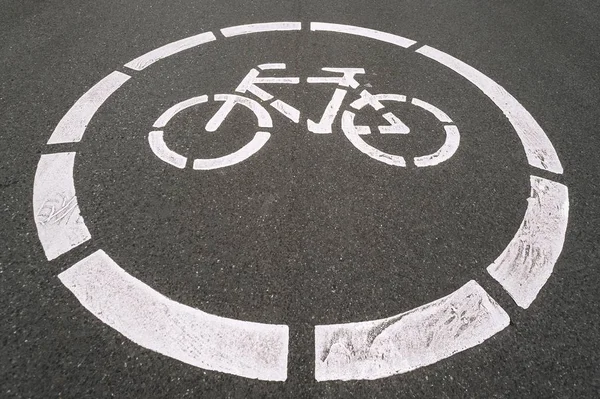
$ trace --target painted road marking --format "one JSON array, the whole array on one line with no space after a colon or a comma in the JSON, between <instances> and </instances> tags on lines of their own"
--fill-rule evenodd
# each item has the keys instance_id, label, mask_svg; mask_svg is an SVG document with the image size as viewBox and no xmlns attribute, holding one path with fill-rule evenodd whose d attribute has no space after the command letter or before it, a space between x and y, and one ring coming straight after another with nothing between
<instances>
[{"instance_id":1,"label":"painted road marking","mask_svg":"<svg viewBox=\"0 0 600 399\"><path fill-rule=\"evenodd\" d=\"M208 95L203 95L201 96L194 97L176 104L167 110L157 119L153 125L153 127L158 128L164 128L171 119L180 112L190 107L204 103L208 101Z\"/></svg>"},{"instance_id":2,"label":"painted road marking","mask_svg":"<svg viewBox=\"0 0 600 399\"><path fill-rule=\"evenodd\" d=\"M59 275L62 282L72 291L82 304L100 319L138 344L195 366L258 379L283 381L287 378L288 327L222 318L170 300L128 274L100 249ZM408 312L386 319L315 327L315 376L317 380L374 379L408 371L433 363L485 341L508 325L508 315L476 282L471 281L454 293ZM564 244L568 217L568 191L564 185L531 175L531 195L525 217L514 238L488 271L508 292L519 306L528 308L550 276ZM34 216L40 241L49 261L91 238L80 214L73 179L74 152L42 155L36 173L33 191ZM415 51L453 70L474 84L503 111L519 136L531 166L560 174L563 170L555 150L542 129L518 101L490 78L459 60L431 47L424 46ZM50 137L48 144L80 142L88 124L103 103L131 77L114 71L86 92L63 117ZM343 77L309 77L306 83L333 83L346 89L337 88L317 128L308 130L318 133L326 132L337 115L348 88L356 89L360 83L353 78L362 68L323 68L329 72L343 72ZM414 159L416 166L431 166L451 157L459 146L460 133L448 115L428 102L413 98L410 103L432 113L444 126L447 141L437 152ZM216 40L210 31L162 46L126 64L127 68L140 71L157 61L190 48ZM207 125L206 130L215 131L236 103L250 108L257 117L259 127L272 127L272 120L267 110L256 100L231 94L216 94L214 100L225 102ZM370 133L369 126L354 126L354 113L345 110L341 119L344 133L357 148L374 158L396 166L406 165L402 157L384 153L366 144L359 136ZM417 42L400 36L355 26L312 22L310 32L334 32L365 37L407 48ZM246 89L296 123L300 120L300 111L260 89L255 84L298 84L299 78L258 78L258 70ZM258 131L251 142L233 154L215 159L194 159L194 169L211 169L241 162L265 145L271 133ZM261 32L300 31L300 22L276 22L235 26L220 30L225 37ZM149 144L159 158L179 168L186 167L187 158L170 150L164 142L164 132L150 131ZM354 108L368 104L376 110L384 109L383 100L406 102L406 96L395 94L371 94L364 89ZM169 109L156 121L155 128L162 129L180 110L207 102L207 95L186 100ZM391 126L383 128L404 135L411 130L393 113L382 113ZM265 63L258 66L260 70L285 69L285 63Z\"/></svg>"},{"instance_id":3,"label":"painted road marking","mask_svg":"<svg viewBox=\"0 0 600 399\"><path fill-rule=\"evenodd\" d=\"M397 45L404 48L408 48L416 43L416 41L412 40L396 35L375 30L355 26L338 24L317 22L311 22L310 27L311 31L324 31L342 33L360 36L377 40Z\"/></svg>"},{"instance_id":4,"label":"painted road marking","mask_svg":"<svg viewBox=\"0 0 600 399\"><path fill-rule=\"evenodd\" d=\"M558 174L563 174L563 169L555 150L545 133L529 112L511 95L502 87L491 79L467 64L443 52L427 46L423 46L415 51L432 59L453 70L471 82L476 86L498 106L507 117L521 140L528 160L532 166Z\"/></svg>"},{"instance_id":5,"label":"painted road marking","mask_svg":"<svg viewBox=\"0 0 600 399\"><path fill-rule=\"evenodd\" d=\"M342 129L345 135L352 144L360 151L372 158L383 163L393 166L406 167L406 162L403 156L389 154L379 150L368 144L360 137L360 133L369 135L370 131L364 130L365 126L356 126L354 122L355 114L350 111L344 111L342 118Z\"/></svg>"},{"instance_id":6,"label":"painted road marking","mask_svg":"<svg viewBox=\"0 0 600 399\"><path fill-rule=\"evenodd\" d=\"M531 192L525 216L516 234L502 253L487 270L506 290L520 307L527 309L534 300L552 273L563 247L567 228L569 204L567 187L559 183L531 175Z\"/></svg>"},{"instance_id":7,"label":"painted road marking","mask_svg":"<svg viewBox=\"0 0 600 399\"><path fill-rule=\"evenodd\" d=\"M186 168L187 161L187 157L183 156L172 150L168 148L164 140L164 131L151 131L148 136L148 141L151 149L157 157L163 161L180 169Z\"/></svg>"},{"instance_id":8,"label":"painted road marking","mask_svg":"<svg viewBox=\"0 0 600 399\"><path fill-rule=\"evenodd\" d=\"M39 238L48 261L54 259L91 238L90 234L80 214L73 180L74 152L42 155L38 164L34 181L33 192L33 204L34 218Z\"/></svg>"},{"instance_id":9,"label":"painted road marking","mask_svg":"<svg viewBox=\"0 0 600 399\"><path fill-rule=\"evenodd\" d=\"M254 100L236 95L218 94L214 96L215 101L221 101L225 103L207 123L206 130L211 133L216 130L236 104L243 105L252 111L257 118L259 127L267 128L272 126L272 119L266 110ZM246 160L257 152L264 146L271 136L268 132L258 131L251 141L235 152L222 157L205 159L194 159L193 170L209 170L231 166ZM156 156L163 161L181 169L185 168L187 161L186 157L170 149L165 142L163 131L151 131L148 136L149 145ZM191 107L208 102L208 96L202 95L178 103L166 110L152 125L156 128L164 128L170 120L180 112Z\"/></svg>"},{"instance_id":10,"label":"painted road marking","mask_svg":"<svg viewBox=\"0 0 600 399\"><path fill-rule=\"evenodd\" d=\"M269 132L264 132L257 132L252 140L244 146L235 152L228 155L216 158L206 159L195 159L193 165L193 169L198 170L211 170L231 166L239 163L249 158L257 152L264 146L271 136Z\"/></svg>"},{"instance_id":11,"label":"painted road marking","mask_svg":"<svg viewBox=\"0 0 600 399\"><path fill-rule=\"evenodd\" d=\"M342 130L351 143L358 149L370 157L384 163L395 166L406 167L406 160L402 156L394 155L381 151L366 143L359 135L371 134L370 126L354 125L355 114L350 111L344 111L342 118ZM460 143L460 134L458 128L454 125L444 125L446 136L444 144L434 153L413 158L415 166L420 167L435 166L450 159L456 152ZM405 103L407 99L405 95L387 94L372 95L368 91L362 90L360 98L351 103L351 107L357 111L368 105L378 110L384 107L381 101L393 101ZM378 126L380 133L385 134L406 134L410 132L409 128L392 113L381 115L390 122L391 126ZM449 116L433 105L415 98L410 103L416 105L434 115L440 122L453 123Z\"/></svg>"},{"instance_id":12,"label":"painted road marking","mask_svg":"<svg viewBox=\"0 0 600 399\"><path fill-rule=\"evenodd\" d=\"M414 162L415 166L420 167L432 166L437 165L451 158L458 149L460 141L460 134L457 127L454 125L445 125L444 129L446 133L446 139L443 145L435 152L431 154L414 158Z\"/></svg>"},{"instance_id":13,"label":"painted road marking","mask_svg":"<svg viewBox=\"0 0 600 399\"><path fill-rule=\"evenodd\" d=\"M79 98L59 122L47 144L53 144L77 142L81 141L86 128L93 116L99 108L108 98L112 94L123 85L126 81L130 79L128 75L115 71L110 74L100 81Z\"/></svg>"},{"instance_id":14,"label":"painted road marking","mask_svg":"<svg viewBox=\"0 0 600 399\"><path fill-rule=\"evenodd\" d=\"M341 380L376 379L410 371L433 363L480 344L509 325L510 319L506 312L474 281L471 281L452 294L407 312L385 319L353 323L315 326L315 377L317 381Z\"/></svg>"},{"instance_id":15,"label":"painted road marking","mask_svg":"<svg viewBox=\"0 0 600 399\"><path fill-rule=\"evenodd\" d=\"M223 101L224 103L214 116L207 122L206 129L209 132L213 132L217 130L226 117L236 104L242 105L251 110L257 118L259 127L265 128L269 128L273 127L271 116L259 103L249 98L231 94L216 94L214 98L217 101Z\"/></svg>"},{"instance_id":16,"label":"painted road marking","mask_svg":"<svg viewBox=\"0 0 600 399\"><path fill-rule=\"evenodd\" d=\"M411 101L412 104L417 106L433 114L440 122L445 123L453 123L452 119L442 111L438 108L426 102L416 98L413 98Z\"/></svg>"},{"instance_id":17,"label":"painted road marking","mask_svg":"<svg viewBox=\"0 0 600 399\"><path fill-rule=\"evenodd\" d=\"M138 71L140 71L160 60L185 50L216 40L216 38L212 32L206 32L167 44L151 51L125 64L125 67Z\"/></svg>"},{"instance_id":18,"label":"painted road marking","mask_svg":"<svg viewBox=\"0 0 600 399\"><path fill-rule=\"evenodd\" d=\"M75 295L82 305L102 321L139 345L189 364L206 369L224 372L249 378L272 381L286 381L287 375L288 341L289 331L286 325L264 324L225 318L209 314L171 300L130 275L116 264L107 254L100 250L87 257L59 275L61 282Z\"/></svg>"},{"instance_id":19,"label":"painted road marking","mask_svg":"<svg viewBox=\"0 0 600 399\"><path fill-rule=\"evenodd\" d=\"M221 33L226 37L230 37L252 33L268 32L279 31L297 31L301 30L301 22L276 22L274 23L262 23L243 25L225 28L221 29Z\"/></svg>"}]
</instances>

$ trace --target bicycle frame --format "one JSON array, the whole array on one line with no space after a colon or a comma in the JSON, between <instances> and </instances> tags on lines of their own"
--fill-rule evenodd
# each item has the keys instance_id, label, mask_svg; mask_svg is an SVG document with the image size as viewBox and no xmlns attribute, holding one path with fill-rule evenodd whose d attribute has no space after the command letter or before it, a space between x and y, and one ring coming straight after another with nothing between
<instances>
[{"instance_id":1,"label":"bicycle frame","mask_svg":"<svg viewBox=\"0 0 600 399\"><path fill-rule=\"evenodd\" d=\"M318 123L308 118L307 123L308 130L313 133L322 134L332 133L332 125L338 114L348 91L344 88L357 89L361 84L354 78L358 74L365 74L365 70L361 68L336 68L324 67L322 71L343 74L339 76L308 77L306 82L310 84L334 84L338 86L335 90ZM256 85L259 84L300 84L300 77L259 77L260 73L258 69L252 68L234 91L242 94L251 93L263 101L271 101L269 105L295 123L299 123L301 112L290 104L278 99L274 99L274 96ZM229 97L220 97L225 101L219 110L207 123L206 130L210 132L216 131L233 108L236 103L240 103L240 98L231 96ZM405 134L411 131L400 120L391 113L387 113L382 116L389 122L391 126L383 126L380 133L392 133ZM377 98L364 89L361 93L361 97L377 110L384 108ZM261 71L270 70L286 70L286 65L282 63L270 63L257 66Z\"/></svg>"}]
</instances>

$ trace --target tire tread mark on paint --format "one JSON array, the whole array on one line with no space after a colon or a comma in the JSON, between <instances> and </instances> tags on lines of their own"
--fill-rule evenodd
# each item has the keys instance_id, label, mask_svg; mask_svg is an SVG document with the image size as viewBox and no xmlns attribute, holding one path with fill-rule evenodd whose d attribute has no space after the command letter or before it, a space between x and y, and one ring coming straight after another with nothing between
<instances>
[{"instance_id":1,"label":"tire tread mark on paint","mask_svg":"<svg viewBox=\"0 0 600 399\"><path fill-rule=\"evenodd\" d=\"M375 379L406 372L431 364L481 343L506 327L511 322L505 311L474 281L471 281L452 294L407 312L386 319L344 324L316 326L315 333L315 376L318 381L336 380Z\"/></svg>"},{"instance_id":2,"label":"tire tread mark on paint","mask_svg":"<svg viewBox=\"0 0 600 399\"><path fill-rule=\"evenodd\" d=\"M125 64L125 67L138 71L140 71L160 60L188 49L216 40L215 35L211 32L207 32L192 36L173 42L167 44L151 51Z\"/></svg>"},{"instance_id":3,"label":"tire tread mark on paint","mask_svg":"<svg viewBox=\"0 0 600 399\"><path fill-rule=\"evenodd\" d=\"M114 71L101 80L80 97L59 122L51 136L47 144L56 144L77 142L81 141L87 127L93 116L104 102L130 78L130 76L120 72Z\"/></svg>"},{"instance_id":4,"label":"tire tread mark on paint","mask_svg":"<svg viewBox=\"0 0 600 399\"><path fill-rule=\"evenodd\" d=\"M249 322L215 316L176 302L162 295L124 271L103 251L99 250L71 267L59 275L61 281L89 311L101 320L134 342L144 347L200 368L228 373L245 377L271 381L285 381L287 377L288 340L289 335L288 326Z\"/></svg>"},{"instance_id":5,"label":"tire tread mark on paint","mask_svg":"<svg viewBox=\"0 0 600 399\"><path fill-rule=\"evenodd\" d=\"M525 150L528 161L531 166L559 174L563 174L563 168L554 147L543 130L528 111L509 93L501 86L485 75L469 65L443 52L428 46L424 46L416 50L416 52L436 61L456 72L468 80L476 86L498 106L510 121L519 137Z\"/></svg>"},{"instance_id":6,"label":"tire tread mark on paint","mask_svg":"<svg viewBox=\"0 0 600 399\"><path fill-rule=\"evenodd\" d=\"M38 236L48 260L54 259L90 239L91 236L80 214L73 179L73 171L75 152L45 154L40 157L34 180L33 195L33 208Z\"/></svg>"},{"instance_id":7,"label":"tire tread mark on paint","mask_svg":"<svg viewBox=\"0 0 600 399\"><path fill-rule=\"evenodd\" d=\"M525 216L517 232L504 251L487 269L488 273L501 284L518 305L524 309L528 308L535 299L553 272L554 266L563 248L568 221L569 200L567 187L559 183L536 176L531 176L531 192Z\"/></svg>"}]
</instances>

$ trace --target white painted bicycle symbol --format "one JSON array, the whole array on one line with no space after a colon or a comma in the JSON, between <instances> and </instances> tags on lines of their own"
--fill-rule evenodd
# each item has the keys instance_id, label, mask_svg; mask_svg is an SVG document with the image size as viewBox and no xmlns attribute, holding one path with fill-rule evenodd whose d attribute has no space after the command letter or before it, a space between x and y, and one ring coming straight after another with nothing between
<instances>
[{"instance_id":1,"label":"white painted bicycle symbol","mask_svg":"<svg viewBox=\"0 0 600 399\"><path fill-rule=\"evenodd\" d=\"M300 122L301 112L297 108L273 96L258 85L279 84L300 84L300 77L261 77L259 71L276 70L286 70L286 65L282 63L267 63L251 69L235 89L236 94L215 94L213 100L224 103L207 123L205 129L209 132L216 132L236 105L244 106L253 112L257 119L260 130L256 132L252 140L235 152L218 158L196 158L193 162L193 170L208 170L230 166L244 161L262 149L272 135L264 129L274 127L271 115L259 101L239 94L252 94L262 102L267 102L271 107L296 124ZM420 167L436 165L445 161L452 157L458 148L460 140L459 130L448 115L433 105L414 97L408 102L406 95L392 94L372 94L363 88L359 94L359 98L349 104L352 109L359 111L368 106L381 113L381 117L388 123L377 127L380 134L409 134L411 130L401 119L392 112L386 112L384 102L410 103L432 114L443 125L445 132L445 142L436 152L413 158L414 165ZM333 84L337 86L319 121L307 120L307 127L310 132L318 134L330 134L350 88L357 92L361 85L356 79L356 75L365 74L364 68L327 68L321 70L338 76L307 77L306 82L310 84ZM183 110L209 101L208 95L201 95L180 102L168 109L156 121L152 127L162 130L151 131L148 138L151 149L161 160L179 168L185 168L188 158L170 149L164 141L164 129L171 119ZM370 126L355 124L356 114L349 110L343 110L341 118L342 131L351 143L359 150L370 157L385 164L403 167L407 166L407 161L403 156L386 153L368 144L361 136L372 134Z\"/></svg>"},{"instance_id":2,"label":"white painted bicycle symbol","mask_svg":"<svg viewBox=\"0 0 600 399\"><path fill-rule=\"evenodd\" d=\"M154 64L207 43L234 40L237 36L260 37L264 33L287 35L302 32L314 35L338 35L342 38L359 37L394 46L407 54L418 55L425 62L445 68L471 83L504 114L521 142L528 165L536 169L529 176L530 192L523 221L505 248L486 269L489 276L501 285L519 307L526 309L534 302L552 274L564 246L569 214L569 188L555 179L563 173L563 166L553 145L543 129L518 100L492 79L466 63L442 51L398 35L362 27L322 22L268 22L227 27L219 30L219 34L205 32L166 44L125 63L126 73L115 70L87 90L64 115L48 140L48 149L40 157L33 186L33 214L40 242L48 260L54 260L78 247L80 251L62 260L67 263L78 256L83 257L58 275L61 282L97 318L136 344L196 367L267 381L286 381L288 374L289 341L299 337L290 334L288 325L256 322L222 317L171 299L127 272L128 265L120 266L103 248L88 253L99 244L81 247L92 238L87 215L80 214L74 176L75 159L86 155L76 151L94 116L119 89ZM470 280L460 288L428 303L389 317L314 326L314 376L317 381L346 380L371 380L404 373L427 366L479 345L507 328L510 322L510 316L478 282ZM207 130L219 128L236 104L250 108L257 117L260 129L245 147L220 159L194 159L194 169L214 169L238 163L260 150L271 136L265 130L273 125L265 102L294 122L300 123L300 111L258 87L270 84L299 84L300 78L259 77L260 71L285 68L285 64L264 64L249 72L233 94L217 94L211 100L224 103L207 124ZM307 128L314 133L330 133L350 89L360 89L354 76L366 73L361 68L323 68L324 72L343 75L307 78L306 83L336 84L336 89L319 122L307 120ZM163 131L168 122L182 109L208 102L208 95L187 99L170 108L157 120L149 137L151 147L162 160L181 168L186 166L187 158L169 149L163 139ZM413 159L416 166L434 165L452 157L459 143L459 133L448 116L432 105L412 97L410 104L426 110L444 124L446 142L436 153ZM356 112L368 106L380 111L389 124L378 128L380 133L408 134L411 130L395 115L387 112L382 102L409 102L405 96L390 94L372 94L362 89L359 98L348 105ZM360 136L371 133L368 127L354 125L355 113L346 109L341 116L342 131L356 147L379 161L401 166L402 157L390 155L368 146ZM260 101L248 98L246 92L256 96Z\"/></svg>"}]
</instances>

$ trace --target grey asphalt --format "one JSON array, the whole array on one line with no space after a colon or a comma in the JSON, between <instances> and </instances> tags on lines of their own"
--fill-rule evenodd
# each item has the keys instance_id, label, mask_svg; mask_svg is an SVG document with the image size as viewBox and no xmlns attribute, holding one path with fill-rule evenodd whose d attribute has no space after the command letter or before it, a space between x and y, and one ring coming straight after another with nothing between
<instances>
[{"instance_id":1,"label":"grey asphalt","mask_svg":"<svg viewBox=\"0 0 600 399\"><path fill-rule=\"evenodd\" d=\"M598 172L600 141L600 6L594 1L311 1L28 1L0 1L0 197L1 201L0 300L0 398L195 397L271 397L592 398L600 396L600 350ZM399 93L434 103L451 116L461 131L461 147L452 159L436 167L398 169L376 162L355 149L341 132L339 120L330 135L309 134L304 121L296 125L273 112L273 136L265 148L244 163L215 171L178 170L156 159L146 141L154 120L173 103L201 94L231 93L250 68L265 62L286 62L289 76L318 76L321 67L364 67L367 73L357 79L373 93ZM290 325L288 381L263 382L195 368L138 346L91 315L60 282L56 275L100 247L130 273L168 297L213 314L252 321ZM478 280L511 316L511 325L483 344L416 371L375 381L317 382L314 377L314 325L377 319L401 313L451 293L471 279ZM93 240L48 263L37 237L32 208L33 179L40 154L53 152L45 144L60 118L88 88L115 69L135 76L101 107L76 149L75 182L80 207ZM556 180L570 188L570 216L564 249L546 286L530 308L523 311L484 270L505 248L523 219L531 174ZM492 78L520 101L547 132L566 170L561 177L529 167L517 136L503 114L476 87L454 73L411 53L372 40L329 33L310 33L305 27L312 21L357 25L404 36L454 55ZM173 123L170 146L192 157L218 157L238 148L253 136L250 112L233 114L222 127L232 135L202 132L210 107L182 113ZM304 27L300 33L274 33L219 40L169 58L135 74L122 65L158 46L199 33L236 25L274 21L301 21ZM398 106L414 135L368 138L368 142L386 151L414 156L437 149L444 132L421 112ZM303 118L318 119L334 88L304 85L271 89L273 94L303 110ZM376 114L364 116L363 123L377 126Z\"/></svg>"}]
</instances>

